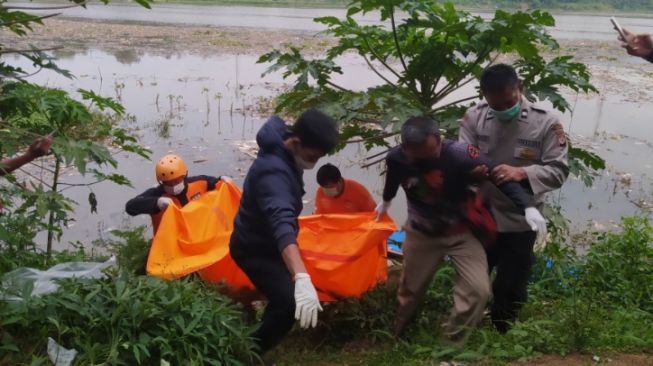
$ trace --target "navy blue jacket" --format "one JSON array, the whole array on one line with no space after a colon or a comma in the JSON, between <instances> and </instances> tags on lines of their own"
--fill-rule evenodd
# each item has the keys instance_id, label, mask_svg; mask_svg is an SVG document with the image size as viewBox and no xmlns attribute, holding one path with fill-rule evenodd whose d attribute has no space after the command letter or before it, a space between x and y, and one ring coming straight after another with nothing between
<instances>
[{"instance_id":1,"label":"navy blue jacket","mask_svg":"<svg viewBox=\"0 0 653 366\"><path fill-rule=\"evenodd\" d=\"M303 209L302 196L304 195L302 171L297 168L294 155L282 142L290 135L287 126L281 118L273 115L262 127L257 134L256 139L259 146L259 152L248 172L243 185L243 193L239 209L234 221L234 228L230 243L231 253L235 258L245 255L279 255L289 245L297 242L299 227L297 219Z\"/></svg>"}]
</instances>

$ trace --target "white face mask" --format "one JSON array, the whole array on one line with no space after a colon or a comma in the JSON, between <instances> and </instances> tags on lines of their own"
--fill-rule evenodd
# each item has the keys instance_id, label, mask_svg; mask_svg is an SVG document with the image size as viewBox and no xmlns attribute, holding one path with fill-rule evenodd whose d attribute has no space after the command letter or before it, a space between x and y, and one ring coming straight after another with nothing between
<instances>
[{"instance_id":1,"label":"white face mask","mask_svg":"<svg viewBox=\"0 0 653 366\"><path fill-rule=\"evenodd\" d=\"M299 155L295 154L295 160L296 164L300 169L305 170L310 170L314 168L316 164L316 162L308 162L303 159Z\"/></svg>"},{"instance_id":2,"label":"white face mask","mask_svg":"<svg viewBox=\"0 0 653 366\"><path fill-rule=\"evenodd\" d=\"M324 194L329 197L336 197L340 193L338 187L336 186L337 187L327 188L322 188Z\"/></svg>"},{"instance_id":3,"label":"white face mask","mask_svg":"<svg viewBox=\"0 0 653 366\"><path fill-rule=\"evenodd\" d=\"M164 189L166 193L170 194L175 196L180 194L184 191L185 187L185 183L183 181L178 184L174 186L170 187L171 186L164 185Z\"/></svg>"}]
</instances>

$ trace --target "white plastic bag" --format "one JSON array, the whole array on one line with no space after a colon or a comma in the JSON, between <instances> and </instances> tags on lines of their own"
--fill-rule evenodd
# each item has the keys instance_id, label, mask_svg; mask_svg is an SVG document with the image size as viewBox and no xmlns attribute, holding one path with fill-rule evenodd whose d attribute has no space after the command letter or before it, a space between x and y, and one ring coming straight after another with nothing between
<instances>
[{"instance_id":1,"label":"white plastic bag","mask_svg":"<svg viewBox=\"0 0 653 366\"><path fill-rule=\"evenodd\" d=\"M22 267L9 272L3 276L0 291L0 300L9 300L18 301L22 300L23 290L32 283L31 295L42 295L56 291L58 287L56 280L70 278L97 279L102 278L106 275L102 272L108 268L116 265L116 258L113 256L105 262L67 262L58 264L47 270L40 270L32 268Z\"/></svg>"},{"instance_id":2,"label":"white plastic bag","mask_svg":"<svg viewBox=\"0 0 653 366\"><path fill-rule=\"evenodd\" d=\"M68 366L72 365L72 363L78 352L74 349L67 349L60 345L50 337L48 337L47 352L48 356L50 360L54 366Z\"/></svg>"}]
</instances>

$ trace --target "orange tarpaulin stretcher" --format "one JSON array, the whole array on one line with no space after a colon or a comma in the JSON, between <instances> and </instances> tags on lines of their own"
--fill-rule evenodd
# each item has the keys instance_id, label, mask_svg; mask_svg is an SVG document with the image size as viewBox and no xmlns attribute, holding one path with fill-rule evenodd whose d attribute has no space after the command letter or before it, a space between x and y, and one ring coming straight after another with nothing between
<instances>
[{"instance_id":1,"label":"orange tarpaulin stretcher","mask_svg":"<svg viewBox=\"0 0 653 366\"><path fill-rule=\"evenodd\" d=\"M148 274L167 279L178 278L197 271L203 279L214 282L224 281L229 288L236 293L255 289L253 285L229 255L229 240L241 195L239 189L234 185L221 182L215 190L181 208L169 206L154 237L147 264ZM374 213L336 215L315 215L300 218L300 231L298 240L303 259L321 300L327 301L345 297L359 296L379 282L387 280L386 239L397 227L387 215L381 222L376 222Z\"/></svg>"}]
</instances>

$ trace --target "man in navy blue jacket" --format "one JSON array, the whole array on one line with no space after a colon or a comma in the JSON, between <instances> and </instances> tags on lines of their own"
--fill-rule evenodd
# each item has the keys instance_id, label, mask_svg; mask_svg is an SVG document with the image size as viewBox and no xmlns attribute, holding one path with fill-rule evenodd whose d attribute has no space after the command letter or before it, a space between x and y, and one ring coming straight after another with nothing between
<instances>
[{"instance_id":1,"label":"man in navy blue jacket","mask_svg":"<svg viewBox=\"0 0 653 366\"><path fill-rule=\"evenodd\" d=\"M298 217L303 209L302 198L304 194L303 170L313 168L319 159L333 149L338 139L337 126L331 118L317 110L308 110L301 115L291 128L280 117L272 116L257 133L257 142L260 148L258 155L250 168L243 185L243 193L230 242L231 256L260 292L266 296L269 302L264 312L261 325L254 334L260 352L264 353L278 343L292 327L296 318L303 328L317 325L317 312L321 309L316 291L302 261L297 243L298 227Z\"/></svg>"}]
</instances>

